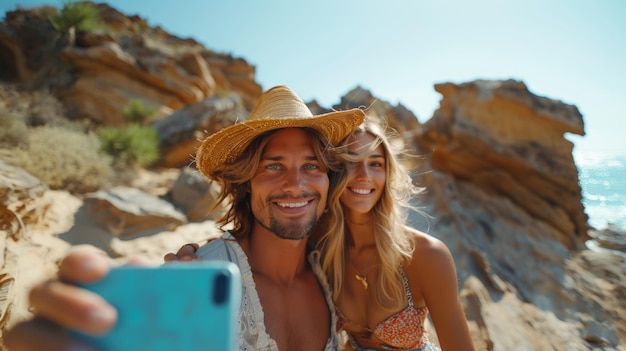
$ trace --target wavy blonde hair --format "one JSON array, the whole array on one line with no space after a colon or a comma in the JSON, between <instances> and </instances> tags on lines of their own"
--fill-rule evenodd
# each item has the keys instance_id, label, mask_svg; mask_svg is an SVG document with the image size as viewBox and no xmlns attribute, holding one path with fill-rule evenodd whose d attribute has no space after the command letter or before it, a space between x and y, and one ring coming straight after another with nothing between
<instances>
[{"instance_id":1,"label":"wavy blonde hair","mask_svg":"<svg viewBox=\"0 0 626 351\"><path fill-rule=\"evenodd\" d=\"M399 268L405 265L412 256L415 243L406 224L409 209L422 212L411 204L411 199L423 191L422 187L415 186L402 158L411 156L404 148L404 144L398 134L376 118L369 118L342 143L343 151L339 156L344 163L359 161L358 156L347 154L347 146L353 136L359 133L368 133L376 138L368 150L373 150L382 145L386 162L386 183L381 197L372 210L376 248L381 264L378 279L374 287L374 297L381 306L390 310L395 310L403 305L405 290ZM318 236L317 245L321 252L322 266L333 291L333 297L336 301L342 288L346 260L345 252L348 241L348 228L345 222L340 197L347 184L347 173L345 169L339 175L338 191L333 193L328 202L330 210L340 215L342 219L328 224L328 231Z\"/></svg>"}]
</instances>

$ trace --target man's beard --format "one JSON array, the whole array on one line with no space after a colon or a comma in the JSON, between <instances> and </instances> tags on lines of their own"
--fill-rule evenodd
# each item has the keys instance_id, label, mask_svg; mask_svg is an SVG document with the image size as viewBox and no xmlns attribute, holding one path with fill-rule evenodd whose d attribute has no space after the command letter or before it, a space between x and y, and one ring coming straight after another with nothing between
<instances>
[{"instance_id":1,"label":"man's beard","mask_svg":"<svg viewBox=\"0 0 626 351\"><path fill-rule=\"evenodd\" d=\"M319 219L313 216L308 223L302 224L285 225L277 221L272 217L270 217L270 226L269 230L279 237L283 239L292 240L299 240L308 238Z\"/></svg>"},{"instance_id":2,"label":"man's beard","mask_svg":"<svg viewBox=\"0 0 626 351\"><path fill-rule=\"evenodd\" d=\"M295 221L292 223L286 221L282 223L273 215L271 203L275 201L290 198L287 196L275 196L277 197L272 197L267 200L269 211L269 227L265 226L263 222L257 220L264 228L272 232L279 238L289 240L300 240L308 238L313 231L320 218L316 213L311 214L311 217L303 224L299 221ZM317 200L316 203L319 203L320 199L320 195L316 193L307 193L303 196L313 197Z\"/></svg>"},{"instance_id":3,"label":"man's beard","mask_svg":"<svg viewBox=\"0 0 626 351\"><path fill-rule=\"evenodd\" d=\"M275 234L277 236L282 239L291 240L300 240L308 238L312 232L319 219L314 215L308 223L302 224L285 225L277 221L270 213L270 220L269 227L255 217L255 220L264 228Z\"/></svg>"}]
</instances>

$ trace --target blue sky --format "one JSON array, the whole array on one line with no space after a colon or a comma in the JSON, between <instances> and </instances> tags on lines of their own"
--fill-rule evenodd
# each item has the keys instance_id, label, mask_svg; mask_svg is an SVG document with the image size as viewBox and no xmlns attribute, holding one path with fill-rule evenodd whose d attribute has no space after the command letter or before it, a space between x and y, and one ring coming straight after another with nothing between
<instances>
[{"instance_id":1,"label":"blue sky","mask_svg":"<svg viewBox=\"0 0 626 351\"><path fill-rule=\"evenodd\" d=\"M152 26L159 26L174 35L197 40L210 49L243 58L256 67L257 80L265 89L278 84L290 85L304 100L316 99L325 107L338 103L341 96L358 85L370 90L376 96L395 104L399 102L411 109L422 123L430 118L438 106L442 96L433 90L434 84L442 82L462 83L477 79L515 79L523 81L533 93L577 106L583 115L587 135L583 137L568 136L576 145L575 152L626 152L626 1L620 0L535 0L513 1L491 0L403 0L319 0L303 2L290 0L180 0L175 2L163 0L111 0L104 1L127 15L140 15ZM63 0L1 0L0 7L1 14L18 6L27 7L45 4L61 7Z\"/></svg>"}]
</instances>

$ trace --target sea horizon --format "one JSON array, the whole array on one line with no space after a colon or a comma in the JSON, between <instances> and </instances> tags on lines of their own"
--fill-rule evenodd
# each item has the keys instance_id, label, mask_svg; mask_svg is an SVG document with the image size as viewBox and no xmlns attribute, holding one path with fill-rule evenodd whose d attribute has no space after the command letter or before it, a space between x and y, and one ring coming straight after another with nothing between
<instances>
[{"instance_id":1,"label":"sea horizon","mask_svg":"<svg viewBox=\"0 0 626 351\"><path fill-rule=\"evenodd\" d=\"M582 201L591 226L600 230L606 228L608 224L613 224L626 230L626 152L614 151L574 151L573 155L579 174L579 180L582 191Z\"/></svg>"}]
</instances>

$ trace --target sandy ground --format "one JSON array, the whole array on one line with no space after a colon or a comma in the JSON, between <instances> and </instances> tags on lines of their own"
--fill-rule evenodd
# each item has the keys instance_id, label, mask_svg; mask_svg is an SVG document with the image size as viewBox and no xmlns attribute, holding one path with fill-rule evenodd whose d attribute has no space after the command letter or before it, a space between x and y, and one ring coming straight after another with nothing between
<instances>
[{"instance_id":1,"label":"sandy ground","mask_svg":"<svg viewBox=\"0 0 626 351\"><path fill-rule=\"evenodd\" d=\"M121 238L114 236L91 221L87 215L80 199L65 192L49 191L45 195L52 205L39 225L19 234L18 240L7 239L5 251L5 265L8 275L0 276L0 281L4 281L3 285L6 302L11 304L6 326L31 315L28 311L28 292L34 284L55 276L58 263L72 246L84 244L93 245L107 252L116 264L123 264L128 258L140 255L146 258L153 264L158 265L163 263L163 256L169 252L174 252L185 243L200 241L220 234L213 221L186 224L173 230L154 233L143 233Z\"/></svg>"}]
</instances>

